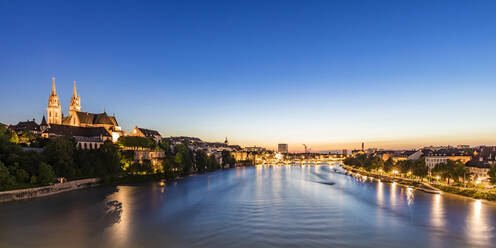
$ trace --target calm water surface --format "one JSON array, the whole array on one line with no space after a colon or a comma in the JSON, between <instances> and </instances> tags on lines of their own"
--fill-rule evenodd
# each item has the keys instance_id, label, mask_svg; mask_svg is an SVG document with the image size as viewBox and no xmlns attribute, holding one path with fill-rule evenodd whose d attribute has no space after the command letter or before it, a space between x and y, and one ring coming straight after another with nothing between
<instances>
[{"instance_id":1,"label":"calm water surface","mask_svg":"<svg viewBox=\"0 0 496 248\"><path fill-rule=\"evenodd\" d=\"M331 247L496 247L496 206L490 203L446 195L433 195L390 184L364 181L334 172L327 166L312 167L271 167L241 168L215 172L210 174L190 177L164 186L154 183L126 186L93 188L36 199L0 204L0 247Z\"/></svg>"}]
</instances>

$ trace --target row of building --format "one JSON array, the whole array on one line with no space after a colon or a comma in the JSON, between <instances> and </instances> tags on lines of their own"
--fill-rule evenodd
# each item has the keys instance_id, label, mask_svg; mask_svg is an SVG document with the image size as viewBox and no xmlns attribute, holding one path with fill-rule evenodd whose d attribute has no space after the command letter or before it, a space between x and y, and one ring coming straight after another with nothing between
<instances>
[{"instance_id":1,"label":"row of building","mask_svg":"<svg viewBox=\"0 0 496 248\"><path fill-rule=\"evenodd\" d=\"M424 159L427 167L431 170L439 164L445 163L449 160L460 161L466 165L473 179L477 182L484 182L489 180L488 174L487 174L491 166L496 163L496 146L487 146L471 147L464 145L455 147L448 146L442 147L437 147L431 146L416 150L382 150L374 149L364 150L366 149L352 151L352 156L355 156L359 154L366 154L379 157L385 161L391 158L396 162L398 161Z\"/></svg>"}]
</instances>

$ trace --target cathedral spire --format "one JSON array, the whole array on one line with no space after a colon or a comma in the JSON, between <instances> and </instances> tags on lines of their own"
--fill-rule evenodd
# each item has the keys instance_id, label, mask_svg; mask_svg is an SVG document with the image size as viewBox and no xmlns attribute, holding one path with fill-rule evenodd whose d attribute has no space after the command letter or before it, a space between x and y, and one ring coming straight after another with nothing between
<instances>
[{"instance_id":1,"label":"cathedral spire","mask_svg":"<svg viewBox=\"0 0 496 248\"><path fill-rule=\"evenodd\" d=\"M73 96L72 97L70 102L71 102L70 106L69 107L69 115L71 116L76 112L80 111L81 109L80 97L79 96L77 93L76 86L76 81L74 80Z\"/></svg>"},{"instance_id":2,"label":"cathedral spire","mask_svg":"<svg viewBox=\"0 0 496 248\"><path fill-rule=\"evenodd\" d=\"M76 80L74 80L73 96L75 99L77 97L76 84Z\"/></svg>"},{"instance_id":3,"label":"cathedral spire","mask_svg":"<svg viewBox=\"0 0 496 248\"><path fill-rule=\"evenodd\" d=\"M52 88L51 95L55 96L56 94L55 81L55 77L52 77Z\"/></svg>"},{"instance_id":4,"label":"cathedral spire","mask_svg":"<svg viewBox=\"0 0 496 248\"><path fill-rule=\"evenodd\" d=\"M62 120L62 115L61 108L58 96L57 97L55 86L55 77L52 77L52 90L48 100L47 112L48 124L61 124Z\"/></svg>"}]
</instances>

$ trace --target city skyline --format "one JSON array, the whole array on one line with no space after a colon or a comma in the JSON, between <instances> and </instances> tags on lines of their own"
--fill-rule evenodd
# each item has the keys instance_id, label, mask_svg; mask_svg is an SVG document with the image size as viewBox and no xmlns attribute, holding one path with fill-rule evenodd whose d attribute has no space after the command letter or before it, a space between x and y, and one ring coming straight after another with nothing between
<instances>
[{"instance_id":1,"label":"city skyline","mask_svg":"<svg viewBox=\"0 0 496 248\"><path fill-rule=\"evenodd\" d=\"M136 125L157 130L165 136L192 136L211 141L222 141L227 136L232 143L248 146L257 145L275 149L278 143L288 143L290 151L303 151L302 144L308 144L315 151L359 148L362 141L369 147L384 148L414 148L431 145L495 145L496 134L493 93L496 89L494 68L495 38L492 28L496 23L494 3L480 4L458 1L447 3L418 2L414 3L346 3L316 2L302 6L295 3L205 3L192 1L186 4L176 2L143 6L135 3L127 3L117 6L102 3L97 9L87 9L91 2L68 5L61 3L33 3L30 7L19 3L2 3L3 34L10 39L1 41L0 78L2 89L0 105L17 107L0 109L1 122L12 124L34 118L39 122L45 110L53 76L57 78L57 88L62 106L69 106L73 81L77 81L84 111L116 113L122 127L128 131Z\"/></svg>"}]
</instances>

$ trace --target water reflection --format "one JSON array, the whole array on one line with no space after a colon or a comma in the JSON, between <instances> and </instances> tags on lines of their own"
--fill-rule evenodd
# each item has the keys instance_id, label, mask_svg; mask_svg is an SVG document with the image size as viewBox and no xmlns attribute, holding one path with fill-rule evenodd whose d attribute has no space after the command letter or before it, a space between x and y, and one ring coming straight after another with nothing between
<instances>
[{"instance_id":1,"label":"water reflection","mask_svg":"<svg viewBox=\"0 0 496 248\"><path fill-rule=\"evenodd\" d=\"M414 196L413 189L411 187L407 187L407 203L408 205L412 205L414 201Z\"/></svg>"},{"instance_id":2,"label":"water reflection","mask_svg":"<svg viewBox=\"0 0 496 248\"><path fill-rule=\"evenodd\" d=\"M466 233L468 238L475 244L480 245L488 244L494 234L493 233L494 228L488 224L487 219L485 215L486 213L484 210L483 205L481 200L476 200L471 203L470 209L470 213L467 218L467 231Z\"/></svg>"},{"instance_id":3,"label":"water reflection","mask_svg":"<svg viewBox=\"0 0 496 248\"><path fill-rule=\"evenodd\" d=\"M379 206L383 207L384 205L384 193L383 191L384 183L380 181L377 184L377 202Z\"/></svg>"},{"instance_id":4,"label":"water reflection","mask_svg":"<svg viewBox=\"0 0 496 248\"><path fill-rule=\"evenodd\" d=\"M109 206L109 210L107 212L107 216L112 216L115 221L107 230L110 234L110 238L112 241L112 243L118 246L124 246L128 241L131 225L130 227L130 223L132 208L132 203L130 198L132 187L130 186L118 186L118 192L111 195L108 198L107 206Z\"/></svg>"},{"instance_id":5,"label":"water reflection","mask_svg":"<svg viewBox=\"0 0 496 248\"><path fill-rule=\"evenodd\" d=\"M431 219L431 225L436 228L441 229L444 227L444 209L441 197L441 194L436 194L432 197L434 198L432 202L431 212L431 216L430 221Z\"/></svg>"},{"instance_id":6,"label":"water reflection","mask_svg":"<svg viewBox=\"0 0 496 248\"><path fill-rule=\"evenodd\" d=\"M333 173L327 166L306 166L270 167L261 167L226 170L182 179L165 186L158 182L131 186L118 186L116 191L112 188L96 188L29 201L21 201L8 204L0 204L0 247L68 247L122 247L298 247L490 247L495 243L496 209L495 204L444 195L434 195L404 187L395 183L391 184ZM315 183L320 181L331 182L336 184Z\"/></svg>"},{"instance_id":7,"label":"water reflection","mask_svg":"<svg viewBox=\"0 0 496 248\"><path fill-rule=\"evenodd\" d=\"M396 194L396 189L397 185L396 182L393 182L390 187L390 205L394 208L396 205L397 204L396 199L397 195Z\"/></svg>"}]
</instances>

